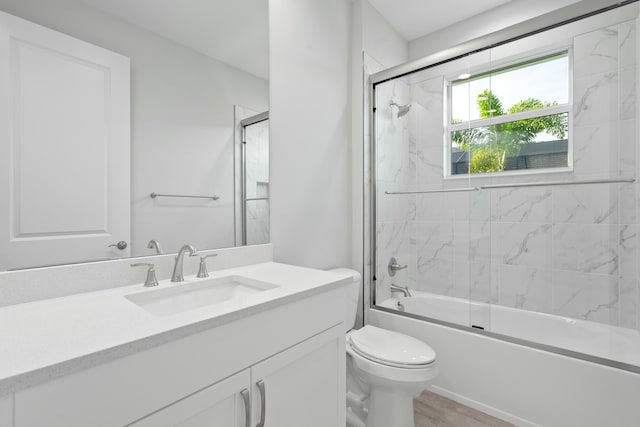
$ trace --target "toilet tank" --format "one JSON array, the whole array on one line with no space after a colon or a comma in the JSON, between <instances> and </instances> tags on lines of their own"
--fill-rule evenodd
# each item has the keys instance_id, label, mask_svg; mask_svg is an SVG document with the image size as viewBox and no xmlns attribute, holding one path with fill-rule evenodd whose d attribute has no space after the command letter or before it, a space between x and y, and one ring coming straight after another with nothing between
<instances>
[{"instance_id":1,"label":"toilet tank","mask_svg":"<svg viewBox=\"0 0 640 427\"><path fill-rule=\"evenodd\" d=\"M348 285L347 294L346 309L344 319L345 333L352 329L355 323L356 317L361 286L361 275L357 271L345 268L336 268L329 271L350 275L354 281Z\"/></svg>"}]
</instances>

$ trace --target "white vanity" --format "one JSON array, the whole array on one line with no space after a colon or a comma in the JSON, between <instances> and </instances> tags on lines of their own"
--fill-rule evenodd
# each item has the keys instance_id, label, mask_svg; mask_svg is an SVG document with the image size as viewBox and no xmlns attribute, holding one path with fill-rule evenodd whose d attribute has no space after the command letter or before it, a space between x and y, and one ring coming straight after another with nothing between
<instances>
[{"instance_id":1,"label":"white vanity","mask_svg":"<svg viewBox=\"0 0 640 427\"><path fill-rule=\"evenodd\" d=\"M345 417L345 362L343 322L346 278L339 274L268 262L213 272L208 280L185 275L186 282L174 284L162 279L158 287L146 288L139 284L37 301L0 308L0 324L14 326L1 328L2 353L0 357L0 425L4 427L83 426L274 426L343 426ZM229 288L254 286L257 290L202 294L218 286ZM198 301L209 298L211 302L205 305L188 301L193 292L199 292Z\"/></svg>"}]
</instances>

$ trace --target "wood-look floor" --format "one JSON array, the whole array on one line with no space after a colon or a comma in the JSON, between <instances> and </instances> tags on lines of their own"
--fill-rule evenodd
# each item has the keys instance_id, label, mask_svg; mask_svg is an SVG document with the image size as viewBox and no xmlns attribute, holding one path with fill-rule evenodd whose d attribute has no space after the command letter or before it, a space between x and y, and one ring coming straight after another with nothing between
<instances>
[{"instance_id":1,"label":"wood-look floor","mask_svg":"<svg viewBox=\"0 0 640 427\"><path fill-rule=\"evenodd\" d=\"M428 391L424 391L419 397L414 400L415 427L514 427L514 425L444 397Z\"/></svg>"}]
</instances>

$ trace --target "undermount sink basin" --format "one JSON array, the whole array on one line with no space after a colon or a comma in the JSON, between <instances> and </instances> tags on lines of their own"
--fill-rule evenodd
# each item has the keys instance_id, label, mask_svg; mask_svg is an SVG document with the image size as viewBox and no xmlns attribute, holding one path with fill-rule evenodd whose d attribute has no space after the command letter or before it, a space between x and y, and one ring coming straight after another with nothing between
<instances>
[{"instance_id":1,"label":"undermount sink basin","mask_svg":"<svg viewBox=\"0 0 640 427\"><path fill-rule=\"evenodd\" d=\"M129 300L152 314L159 316L167 316L206 306L215 304L276 288L277 285L240 276L235 275L181 283L169 287L124 296Z\"/></svg>"}]
</instances>

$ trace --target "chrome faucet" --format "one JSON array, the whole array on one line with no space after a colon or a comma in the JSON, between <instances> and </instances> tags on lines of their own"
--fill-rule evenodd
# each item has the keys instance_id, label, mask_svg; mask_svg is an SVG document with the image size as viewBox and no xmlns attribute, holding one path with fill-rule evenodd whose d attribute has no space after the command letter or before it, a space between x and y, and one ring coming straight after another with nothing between
<instances>
[{"instance_id":1,"label":"chrome faucet","mask_svg":"<svg viewBox=\"0 0 640 427\"><path fill-rule=\"evenodd\" d=\"M171 282L180 282L184 281L183 273L183 269L184 257L185 252L189 252L189 256L196 256L198 251L192 246L187 244L182 246L179 251L175 259L175 263L171 279Z\"/></svg>"},{"instance_id":2,"label":"chrome faucet","mask_svg":"<svg viewBox=\"0 0 640 427\"><path fill-rule=\"evenodd\" d=\"M148 249L155 249L157 254L159 255L163 254L163 252L160 244L158 240L154 239L150 240L147 246Z\"/></svg>"}]
</instances>

